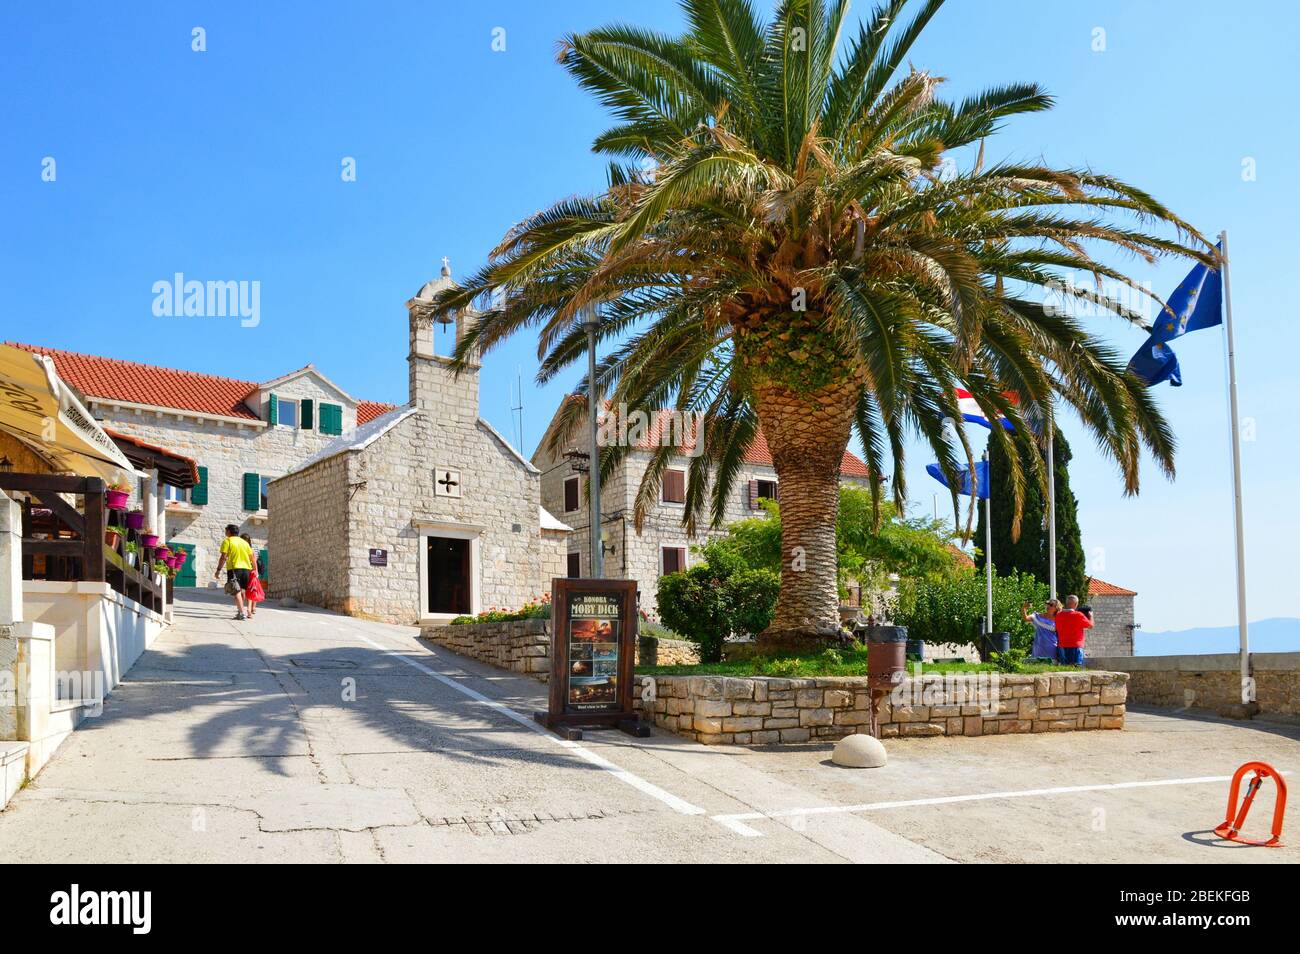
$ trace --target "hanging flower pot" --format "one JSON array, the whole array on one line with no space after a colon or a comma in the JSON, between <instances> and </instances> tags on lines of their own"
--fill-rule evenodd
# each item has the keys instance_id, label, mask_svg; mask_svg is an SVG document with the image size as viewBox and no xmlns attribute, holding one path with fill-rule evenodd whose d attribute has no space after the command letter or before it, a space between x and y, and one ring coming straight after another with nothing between
<instances>
[{"instance_id":1,"label":"hanging flower pot","mask_svg":"<svg viewBox=\"0 0 1300 954\"><path fill-rule=\"evenodd\" d=\"M187 558L186 552L182 550L177 550L171 554L170 562L172 567L178 571L183 568Z\"/></svg>"},{"instance_id":2,"label":"hanging flower pot","mask_svg":"<svg viewBox=\"0 0 1300 954\"><path fill-rule=\"evenodd\" d=\"M145 516L143 510L134 510L126 513L126 525L129 529L138 531L144 528Z\"/></svg>"},{"instance_id":3,"label":"hanging flower pot","mask_svg":"<svg viewBox=\"0 0 1300 954\"><path fill-rule=\"evenodd\" d=\"M165 544L158 544L155 548L155 556L156 558L165 562L169 562L170 552L171 554L170 548Z\"/></svg>"},{"instance_id":4,"label":"hanging flower pot","mask_svg":"<svg viewBox=\"0 0 1300 954\"><path fill-rule=\"evenodd\" d=\"M145 532L141 534L141 545L146 548L152 548L156 547L159 538L157 534Z\"/></svg>"},{"instance_id":5,"label":"hanging flower pot","mask_svg":"<svg viewBox=\"0 0 1300 954\"><path fill-rule=\"evenodd\" d=\"M106 498L106 505L109 509L116 510L124 510L128 505L130 498L130 493L126 491L109 489L105 492Z\"/></svg>"}]
</instances>

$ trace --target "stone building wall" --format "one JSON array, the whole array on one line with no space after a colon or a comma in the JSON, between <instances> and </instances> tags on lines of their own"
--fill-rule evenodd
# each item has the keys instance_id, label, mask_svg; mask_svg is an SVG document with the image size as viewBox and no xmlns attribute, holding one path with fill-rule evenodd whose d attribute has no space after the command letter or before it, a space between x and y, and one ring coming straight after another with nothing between
<instances>
[{"instance_id":1,"label":"stone building wall","mask_svg":"<svg viewBox=\"0 0 1300 954\"><path fill-rule=\"evenodd\" d=\"M205 586L212 578L226 524L234 523L251 536L257 549L267 546L268 512L253 512L243 508L243 473L253 472L272 477L284 474L338 437L319 433L319 410L312 430L266 424L264 420L225 422L193 414L162 410L133 410L91 399L89 406L104 426L189 457L208 470L208 503L167 507L164 540L181 542L194 552L197 585ZM307 398L342 405L344 435L355 430L356 408L313 374L301 375L274 390L281 397L295 399ZM278 565L273 551L270 556L272 578Z\"/></svg>"},{"instance_id":2,"label":"stone building wall","mask_svg":"<svg viewBox=\"0 0 1300 954\"><path fill-rule=\"evenodd\" d=\"M831 741L870 729L870 695L865 677L799 679L640 675L633 695L637 709L652 713L656 725L703 744L768 744ZM1088 673L1013 675L987 673L909 678L898 692L897 702L886 699L880 710L880 734L882 738L957 735L991 735L1124 728L1127 674L1101 671Z\"/></svg>"},{"instance_id":3,"label":"stone building wall","mask_svg":"<svg viewBox=\"0 0 1300 954\"><path fill-rule=\"evenodd\" d=\"M338 556L347 552L349 527L346 490L348 455L337 455L303 472L295 482L292 493L278 493L278 483L271 483L270 498L276 517L270 522L268 539L275 566L267 586L269 598L288 598L338 611L349 611L350 589L346 563Z\"/></svg>"},{"instance_id":4,"label":"stone building wall","mask_svg":"<svg viewBox=\"0 0 1300 954\"><path fill-rule=\"evenodd\" d=\"M1090 657L1088 667L1125 671L1130 675L1130 698L1134 703L1158 707L1200 710L1241 716L1242 694L1238 654L1227 653L1202 655L1121 657ZM1259 714L1292 718L1300 715L1300 653L1256 653L1249 656Z\"/></svg>"},{"instance_id":5,"label":"stone building wall","mask_svg":"<svg viewBox=\"0 0 1300 954\"><path fill-rule=\"evenodd\" d=\"M1087 631L1085 643L1087 655L1104 656L1132 656L1134 646L1134 597L1127 595L1101 595L1090 597L1089 602L1093 609L1094 627Z\"/></svg>"},{"instance_id":6,"label":"stone building wall","mask_svg":"<svg viewBox=\"0 0 1300 954\"><path fill-rule=\"evenodd\" d=\"M502 438L476 417L471 420L446 408L426 407L353 457L349 480L357 489L350 500L351 530L347 557L351 579L350 593L357 609L380 618L416 623L423 600L419 585L419 563L424 529L435 523L479 527L479 611L493 607L515 609L548 591L560 544L551 538L543 542L539 521L540 475L511 451ZM434 483L435 467L460 471L461 497L437 496ZM375 568L369 564L369 548L388 549L388 566Z\"/></svg>"}]
</instances>

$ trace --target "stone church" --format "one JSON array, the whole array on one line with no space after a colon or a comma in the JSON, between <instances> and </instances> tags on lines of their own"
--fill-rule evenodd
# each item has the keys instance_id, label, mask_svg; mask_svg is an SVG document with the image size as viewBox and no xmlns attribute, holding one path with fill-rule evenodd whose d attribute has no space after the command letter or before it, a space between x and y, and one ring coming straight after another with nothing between
<instances>
[{"instance_id":1,"label":"stone church","mask_svg":"<svg viewBox=\"0 0 1300 954\"><path fill-rule=\"evenodd\" d=\"M445 258L440 278L425 284L407 304L409 323L409 402L377 417L328 445L269 484L269 548L276 557L270 595L379 619L410 623L443 621L493 608L515 609L549 591L551 578L565 575L568 527L541 507L541 473L479 415L479 366L475 363L456 376L449 357L436 354L429 305L436 294L453 283ZM456 316L456 342L460 341L476 317L472 309Z\"/></svg>"}]
</instances>

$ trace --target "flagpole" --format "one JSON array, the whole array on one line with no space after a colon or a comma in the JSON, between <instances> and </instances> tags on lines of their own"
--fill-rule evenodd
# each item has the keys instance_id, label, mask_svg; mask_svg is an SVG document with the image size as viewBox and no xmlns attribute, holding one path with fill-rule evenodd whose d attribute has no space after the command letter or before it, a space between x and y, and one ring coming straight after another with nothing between
<instances>
[{"instance_id":1,"label":"flagpole","mask_svg":"<svg viewBox=\"0 0 1300 954\"><path fill-rule=\"evenodd\" d=\"M1247 616L1241 463L1238 401L1235 362L1235 351L1229 271L1228 235L1225 229L1221 235L1226 347L1227 357L1233 484L1237 609L1239 636L1241 695L1243 705L1254 702L1255 693L1250 668Z\"/></svg>"},{"instance_id":2,"label":"flagpole","mask_svg":"<svg viewBox=\"0 0 1300 954\"><path fill-rule=\"evenodd\" d=\"M985 481L986 485L985 508L986 536L985 545L986 589L986 607L987 611L986 626L985 634L992 636L994 624L993 617L993 562L991 548L992 539L991 528L991 466L987 449L982 456L986 464ZM978 494L977 481L973 481L975 488Z\"/></svg>"},{"instance_id":3,"label":"flagpole","mask_svg":"<svg viewBox=\"0 0 1300 954\"><path fill-rule=\"evenodd\" d=\"M1054 418L1048 428L1047 453L1048 488L1049 562L1049 597L1053 600L1057 599L1057 559L1056 536L1056 497L1054 459Z\"/></svg>"}]
</instances>

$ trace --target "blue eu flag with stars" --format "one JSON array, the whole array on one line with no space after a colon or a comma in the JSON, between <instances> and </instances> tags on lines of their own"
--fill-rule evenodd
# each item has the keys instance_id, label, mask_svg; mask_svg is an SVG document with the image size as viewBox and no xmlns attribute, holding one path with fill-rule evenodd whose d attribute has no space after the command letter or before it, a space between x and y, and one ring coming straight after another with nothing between
<instances>
[{"instance_id":1,"label":"blue eu flag with stars","mask_svg":"<svg viewBox=\"0 0 1300 954\"><path fill-rule=\"evenodd\" d=\"M1198 263L1172 294L1153 325L1148 339L1129 362L1128 369L1149 386L1168 380L1172 386L1182 386L1179 364L1169 342L1189 332L1218 325L1222 322L1222 272Z\"/></svg>"}]
</instances>

